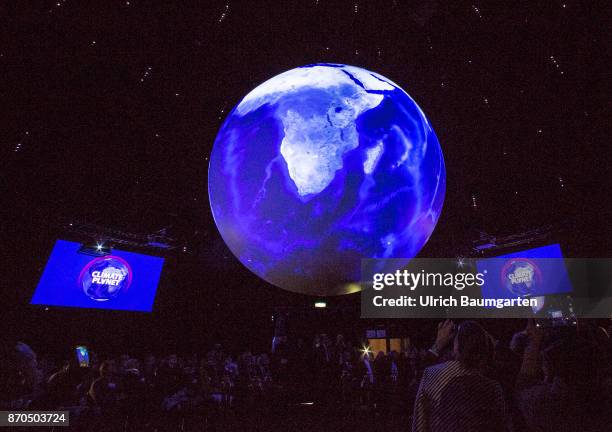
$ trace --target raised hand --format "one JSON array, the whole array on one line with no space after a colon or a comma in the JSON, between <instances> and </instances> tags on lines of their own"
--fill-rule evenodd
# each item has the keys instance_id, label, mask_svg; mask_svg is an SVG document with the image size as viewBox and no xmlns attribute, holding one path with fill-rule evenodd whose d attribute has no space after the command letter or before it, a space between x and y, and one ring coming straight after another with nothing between
<instances>
[{"instance_id":1,"label":"raised hand","mask_svg":"<svg viewBox=\"0 0 612 432\"><path fill-rule=\"evenodd\" d=\"M455 332L455 325L452 320L448 319L438 324L438 329L435 344L436 349L440 352L442 350L453 340Z\"/></svg>"}]
</instances>

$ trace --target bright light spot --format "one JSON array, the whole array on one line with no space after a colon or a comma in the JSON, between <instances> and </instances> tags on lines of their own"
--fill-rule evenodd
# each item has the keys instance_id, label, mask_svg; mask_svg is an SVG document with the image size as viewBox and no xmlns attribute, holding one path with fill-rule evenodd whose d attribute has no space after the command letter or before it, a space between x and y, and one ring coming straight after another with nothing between
<instances>
[{"instance_id":1,"label":"bright light spot","mask_svg":"<svg viewBox=\"0 0 612 432\"><path fill-rule=\"evenodd\" d=\"M362 352L362 356L365 357L366 355L368 356L373 353L372 352L371 348L369 346L363 345L361 350L360 351Z\"/></svg>"},{"instance_id":2,"label":"bright light spot","mask_svg":"<svg viewBox=\"0 0 612 432\"><path fill-rule=\"evenodd\" d=\"M322 302L315 302L314 305L315 308L326 308L327 306L326 302L320 301Z\"/></svg>"}]
</instances>

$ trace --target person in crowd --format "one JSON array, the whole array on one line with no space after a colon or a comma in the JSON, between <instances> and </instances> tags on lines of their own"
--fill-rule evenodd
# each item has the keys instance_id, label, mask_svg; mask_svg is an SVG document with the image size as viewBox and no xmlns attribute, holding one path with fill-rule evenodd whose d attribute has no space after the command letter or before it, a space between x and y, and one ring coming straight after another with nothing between
<instances>
[{"instance_id":1,"label":"person in crowd","mask_svg":"<svg viewBox=\"0 0 612 432\"><path fill-rule=\"evenodd\" d=\"M440 324L436 341L429 354L437 358L452 340L454 359L429 367L424 371L416 397L413 413L412 432L438 432L452 431L456 432L481 431L493 432L506 430L507 424L505 406L501 386L497 382L486 377L483 372L490 357L488 335L480 325L472 321L465 321L456 328L452 321L448 320Z\"/></svg>"},{"instance_id":2,"label":"person in crowd","mask_svg":"<svg viewBox=\"0 0 612 432\"><path fill-rule=\"evenodd\" d=\"M342 334L338 334L333 348L333 361L335 365L340 365L343 361L343 355L347 347L346 343Z\"/></svg>"},{"instance_id":3,"label":"person in crowd","mask_svg":"<svg viewBox=\"0 0 612 432\"><path fill-rule=\"evenodd\" d=\"M516 332L513 336L509 346L510 350L517 355L522 357L525 349L529 341L529 338L525 330L521 330L523 331Z\"/></svg>"},{"instance_id":4,"label":"person in crowd","mask_svg":"<svg viewBox=\"0 0 612 432\"><path fill-rule=\"evenodd\" d=\"M295 390L293 397L297 400L304 400L311 392L313 370L312 351L303 337L298 337L293 344L289 346L288 359L288 371L290 384Z\"/></svg>"},{"instance_id":5,"label":"person in crowd","mask_svg":"<svg viewBox=\"0 0 612 432\"><path fill-rule=\"evenodd\" d=\"M236 379L238 374L238 364L233 360L232 356L228 355L227 355L224 362L224 371L225 373L232 381Z\"/></svg>"},{"instance_id":6,"label":"person in crowd","mask_svg":"<svg viewBox=\"0 0 612 432\"><path fill-rule=\"evenodd\" d=\"M62 368L50 376L47 381L45 395L42 399L42 404L47 406L50 409L55 409L63 407L79 406L82 395L89 389L79 385L86 378L87 370L79 367L75 358L65 362Z\"/></svg>"},{"instance_id":7,"label":"person in crowd","mask_svg":"<svg viewBox=\"0 0 612 432\"><path fill-rule=\"evenodd\" d=\"M40 386L42 379L41 373L38 368L37 357L33 350L23 342L6 342L0 344L0 409L9 409L13 410L22 409L27 409L32 401L39 394Z\"/></svg>"},{"instance_id":8,"label":"person in crowd","mask_svg":"<svg viewBox=\"0 0 612 432\"><path fill-rule=\"evenodd\" d=\"M117 370L116 363L111 360L107 360L100 365L99 372L100 376L92 384L88 394L96 407L100 408L103 413L113 413L116 409L120 399L119 388L119 384L117 380Z\"/></svg>"},{"instance_id":9,"label":"person in crowd","mask_svg":"<svg viewBox=\"0 0 612 432\"><path fill-rule=\"evenodd\" d=\"M215 379L220 379L221 375L222 377L223 360L225 356L221 344L216 343L211 350L207 353L206 358L208 363L211 368L210 372L213 374Z\"/></svg>"},{"instance_id":10,"label":"person in crowd","mask_svg":"<svg viewBox=\"0 0 612 432\"><path fill-rule=\"evenodd\" d=\"M259 375L263 377L265 381L269 381L269 377L274 376L276 380L285 384L289 381L290 366L289 363L290 359L289 348L286 342L279 341L274 352L272 354L272 361L265 353L258 356L256 361Z\"/></svg>"},{"instance_id":11,"label":"person in crowd","mask_svg":"<svg viewBox=\"0 0 612 432\"><path fill-rule=\"evenodd\" d=\"M343 401L347 401L351 400L352 393L354 386L354 361L350 350L346 349L342 355L342 359L340 375L340 381L341 397Z\"/></svg>"},{"instance_id":12,"label":"person in crowd","mask_svg":"<svg viewBox=\"0 0 612 432\"><path fill-rule=\"evenodd\" d=\"M160 392L165 395L171 395L176 393L181 388L183 380L183 371L180 367L178 356L175 354L170 354L161 365L158 370L156 381L157 386Z\"/></svg>"},{"instance_id":13,"label":"person in crowd","mask_svg":"<svg viewBox=\"0 0 612 432\"><path fill-rule=\"evenodd\" d=\"M517 403L529 431L554 431L558 432L578 430L578 406L573 369L580 366L573 345L566 339L558 339L543 349L543 343L545 332L533 320L529 320L525 333L528 339L523 355L523 359L517 379Z\"/></svg>"},{"instance_id":14,"label":"person in crowd","mask_svg":"<svg viewBox=\"0 0 612 432\"><path fill-rule=\"evenodd\" d=\"M370 404L372 400L372 394L375 383L375 377L372 354L367 350L360 355L360 360L355 369L355 374L359 382L360 395L361 405L366 406Z\"/></svg>"},{"instance_id":15,"label":"person in crowd","mask_svg":"<svg viewBox=\"0 0 612 432\"><path fill-rule=\"evenodd\" d=\"M328 337L324 334L314 336L313 348L315 359L315 363L318 369L324 369L331 360L331 355L327 338Z\"/></svg>"},{"instance_id":16,"label":"person in crowd","mask_svg":"<svg viewBox=\"0 0 612 432\"><path fill-rule=\"evenodd\" d=\"M391 385L396 385L399 380L399 369L400 365L399 358L399 353L393 349L390 353L388 357L388 371Z\"/></svg>"},{"instance_id":17,"label":"person in crowd","mask_svg":"<svg viewBox=\"0 0 612 432\"><path fill-rule=\"evenodd\" d=\"M390 364L388 358L383 351L379 351L373 363L374 375L374 383L373 392L374 402L378 408L384 405L387 388L390 384Z\"/></svg>"},{"instance_id":18,"label":"person in crowd","mask_svg":"<svg viewBox=\"0 0 612 432\"><path fill-rule=\"evenodd\" d=\"M157 373L157 359L153 354L149 353L145 355L144 360L142 372L142 376L146 383L152 383Z\"/></svg>"},{"instance_id":19,"label":"person in crowd","mask_svg":"<svg viewBox=\"0 0 612 432\"><path fill-rule=\"evenodd\" d=\"M121 384L121 389L125 399L126 412L134 416L135 416L140 408L145 404L146 398L146 386L141 371L140 362L134 358L128 358L123 364L123 368L121 372L120 380Z\"/></svg>"},{"instance_id":20,"label":"person in crowd","mask_svg":"<svg viewBox=\"0 0 612 432\"><path fill-rule=\"evenodd\" d=\"M175 430L176 423L190 416L216 417L219 411L231 410L241 414L270 412L280 402L295 406L309 400L322 407L344 408L353 413L355 408L371 411L380 418L389 418L391 411L413 409L412 430L417 431L501 431L513 426L513 431L604 431L608 425L603 414L610 412L612 377L609 361L610 339L598 322L582 323L576 328L549 328L544 331L532 322L510 341L511 333L499 339L491 337L478 323L466 321L457 326L448 320L439 324L435 342L431 348L420 350L412 344L405 344L403 352L377 353L375 360L367 348L360 350L345 337L336 337L334 344L323 334L316 335L313 345L302 337L273 353L265 352L254 355L248 350L233 358L218 344L201 356L170 354L160 362L150 353L140 360L127 355L121 355L103 362L100 367L80 368L68 361L59 369L48 353L42 353L46 366L39 368L38 356L25 344L3 344L0 354L0 403L8 409L70 409L71 421L85 432L101 430L103 415L116 418L111 430L128 430L141 425L147 430ZM287 366L279 367L281 358L287 360Z\"/></svg>"},{"instance_id":21,"label":"person in crowd","mask_svg":"<svg viewBox=\"0 0 612 432\"><path fill-rule=\"evenodd\" d=\"M388 358L383 351L379 351L376 356L374 362L374 370L375 382L380 383L382 386L386 381L390 371L389 368Z\"/></svg>"},{"instance_id":22,"label":"person in crowd","mask_svg":"<svg viewBox=\"0 0 612 432\"><path fill-rule=\"evenodd\" d=\"M404 340L404 347L403 351L409 359L414 359L418 358L418 348L413 344L411 338L407 336Z\"/></svg>"}]
</instances>

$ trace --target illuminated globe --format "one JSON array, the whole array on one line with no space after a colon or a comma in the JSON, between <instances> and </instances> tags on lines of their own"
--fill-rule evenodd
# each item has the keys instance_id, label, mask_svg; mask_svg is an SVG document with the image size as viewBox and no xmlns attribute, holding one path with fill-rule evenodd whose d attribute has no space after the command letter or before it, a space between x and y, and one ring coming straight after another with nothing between
<instances>
[{"instance_id":1,"label":"illuminated globe","mask_svg":"<svg viewBox=\"0 0 612 432\"><path fill-rule=\"evenodd\" d=\"M106 301L114 299L127 290L131 281L131 274L129 265L123 260L117 257L108 256L95 259L86 265L82 271L79 279L83 292L91 299L97 301Z\"/></svg>"},{"instance_id":2,"label":"illuminated globe","mask_svg":"<svg viewBox=\"0 0 612 432\"><path fill-rule=\"evenodd\" d=\"M306 294L329 295L349 292L360 279L361 259L366 258L412 258L419 252L432 233L441 213L445 191L445 166L439 142L425 115L413 100L396 84L380 75L361 68L337 64L316 64L289 70L265 82L246 95L230 113L218 133L211 156L209 171L209 196L214 219L225 242L237 258L256 275L281 288Z\"/></svg>"}]
</instances>

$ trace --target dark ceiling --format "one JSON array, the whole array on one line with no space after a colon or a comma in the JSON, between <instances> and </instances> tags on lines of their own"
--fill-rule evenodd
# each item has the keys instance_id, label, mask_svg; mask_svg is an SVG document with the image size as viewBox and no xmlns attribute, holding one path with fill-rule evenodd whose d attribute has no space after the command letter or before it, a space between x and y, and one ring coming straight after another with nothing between
<instances>
[{"instance_id":1,"label":"dark ceiling","mask_svg":"<svg viewBox=\"0 0 612 432\"><path fill-rule=\"evenodd\" d=\"M452 257L464 252L481 230L502 235L547 224L562 224L577 255L609 255L610 182L606 176L610 160L608 71L609 47L605 43L606 8L604 2L548 1L514 3L459 1L270 1L248 2L220 1L150 2L137 0L99 2L59 0L36 2L11 2L5 6L0 51L3 127L0 131L3 173L8 190L3 195L2 219L10 282L19 301L30 295L55 237L62 237L65 221L85 221L129 231L149 233L163 228L189 249L167 284L183 284L187 290L198 290L201 283L233 287L236 298L261 283L230 256L217 233L208 205L206 182L208 158L217 131L226 114L256 85L291 67L318 62L349 63L379 72L404 88L427 113L444 151L448 182L444 213L423 255Z\"/></svg>"}]
</instances>

